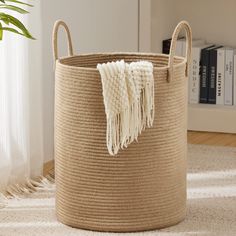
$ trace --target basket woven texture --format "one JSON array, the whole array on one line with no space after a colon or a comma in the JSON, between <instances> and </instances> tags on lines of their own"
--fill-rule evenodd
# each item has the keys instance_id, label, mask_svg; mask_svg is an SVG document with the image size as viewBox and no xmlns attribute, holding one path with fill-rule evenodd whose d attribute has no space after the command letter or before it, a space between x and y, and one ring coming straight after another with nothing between
<instances>
[{"instance_id":1,"label":"basket woven texture","mask_svg":"<svg viewBox=\"0 0 236 236\"><path fill-rule=\"evenodd\" d=\"M138 53L108 53L74 55L69 30L66 24L61 21L57 21L54 27L53 38L54 56L56 61L55 76L55 164L56 186L56 214L59 221L73 227L102 231L122 232L147 230L165 227L175 224L184 219L186 208L186 125L187 91L187 78L191 53L191 29L187 22L183 21L178 24L173 34L170 55ZM118 155L114 157L109 155L106 146L106 119L102 93L102 87L100 75L96 68L97 64L123 59L128 62L147 60L153 63L154 67L155 93L155 118L153 127L144 131L139 137L138 142L134 142L126 149L120 151ZM57 46L57 34L60 24L67 31L69 56L58 59ZM182 29L185 30L187 42L186 58L176 57L175 52L177 37Z\"/></svg>"}]
</instances>

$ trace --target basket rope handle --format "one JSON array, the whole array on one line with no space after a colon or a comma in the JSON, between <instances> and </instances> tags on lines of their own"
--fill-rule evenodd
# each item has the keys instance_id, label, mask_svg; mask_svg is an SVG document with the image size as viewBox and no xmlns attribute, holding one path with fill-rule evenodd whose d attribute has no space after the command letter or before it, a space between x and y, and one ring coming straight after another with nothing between
<instances>
[{"instance_id":1,"label":"basket rope handle","mask_svg":"<svg viewBox=\"0 0 236 236\"><path fill-rule=\"evenodd\" d=\"M73 56L73 52L72 41L69 29L65 22L61 20L57 20L54 25L53 29L52 40L53 48L53 52L54 60L56 61L58 58L58 30L60 26L63 26L66 32L68 43L68 52L69 56Z\"/></svg>"},{"instance_id":2,"label":"basket rope handle","mask_svg":"<svg viewBox=\"0 0 236 236\"><path fill-rule=\"evenodd\" d=\"M185 56L186 60L186 69L185 73L187 77L189 73L189 68L191 56L192 44L192 33L190 25L185 21L181 21L176 27L172 35L169 58L168 65L168 70L167 81L170 82L173 78L173 74L174 70L173 65L174 67L174 59L176 48L177 41L179 34L183 28L185 30L186 38L186 52Z\"/></svg>"}]
</instances>

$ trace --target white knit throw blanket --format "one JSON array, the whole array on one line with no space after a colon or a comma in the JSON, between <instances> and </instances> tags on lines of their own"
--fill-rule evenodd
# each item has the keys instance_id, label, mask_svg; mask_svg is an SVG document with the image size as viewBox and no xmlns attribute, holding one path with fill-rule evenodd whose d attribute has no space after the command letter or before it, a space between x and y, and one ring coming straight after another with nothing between
<instances>
[{"instance_id":1,"label":"white knit throw blanket","mask_svg":"<svg viewBox=\"0 0 236 236\"><path fill-rule=\"evenodd\" d=\"M110 155L114 155L118 153L119 149L125 147L132 142L137 139L138 135L147 127L151 127L154 119L154 90L153 67L152 63L145 61L132 62L129 65L122 60L121 61L111 62L96 65L100 73L103 90L103 94L107 124L107 133L106 137L107 147Z\"/></svg>"}]
</instances>

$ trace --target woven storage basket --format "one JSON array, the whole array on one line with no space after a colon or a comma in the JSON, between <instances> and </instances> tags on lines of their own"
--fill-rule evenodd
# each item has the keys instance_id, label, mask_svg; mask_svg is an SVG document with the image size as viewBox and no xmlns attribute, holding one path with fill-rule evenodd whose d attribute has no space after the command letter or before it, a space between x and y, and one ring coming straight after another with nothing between
<instances>
[{"instance_id":1,"label":"woven storage basket","mask_svg":"<svg viewBox=\"0 0 236 236\"><path fill-rule=\"evenodd\" d=\"M187 22L179 22L173 34L170 55L138 53L101 53L95 54L73 55L70 33L65 23L57 20L54 27L53 38L54 54L56 62L55 75L55 163L56 185L56 214L59 221L70 226L92 230L121 232L146 230L160 228L175 224L184 219L186 208L186 119L187 95L187 77L191 52L191 30ZM153 127L142 132L138 141L131 144L114 157L109 155L106 145L106 119L102 93L102 87L100 75L96 68L97 64L123 59L128 62L144 60L152 62L154 66L155 94L155 118ZM67 33L69 56L58 59L57 46L57 33L60 25L64 27ZM183 29L185 30L187 42L186 58L174 56L178 34Z\"/></svg>"}]
</instances>

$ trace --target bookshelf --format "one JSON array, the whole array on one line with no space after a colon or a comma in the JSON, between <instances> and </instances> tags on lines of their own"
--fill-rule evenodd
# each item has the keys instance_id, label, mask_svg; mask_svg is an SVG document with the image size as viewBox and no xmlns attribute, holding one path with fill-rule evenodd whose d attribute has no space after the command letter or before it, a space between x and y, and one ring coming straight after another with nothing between
<instances>
[{"instance_id":1,"label":"bookshelf","mask_svg":"<svg viewBox=\"0 0 236 236\"><path fill-rule=\"evenodd\" d=\"M188 130L199 131L219 132L230 133L236 133L236 107L232 106L211 105L209 104L189 104L188 109Z\"/></svg>"},{"instance_id":2,"label":"bookshelf","mask_svg":"<svg viewBox=\"0 0 236 236\"><path fill-rule=\"evenodd\" d=\"M193 33L193 38L201 38L206 40L206 42L224 45L227 46L236 47L236 31L231 29L235 29L236 16L235 12L236 6L236 0L230 0L225 1L219 0L211 0L207 1L201 0L197 1L181 0L139 0L140 7L139 20L139 47L140 51L162 52L162 40L165 39L170 38L174 28L180 20L186 20L190 23ZM236 133L236 106L225 106L205 104L188 104L188 129L196 131L222 132L227 133Z\"/></svg>"}]
</instances>

